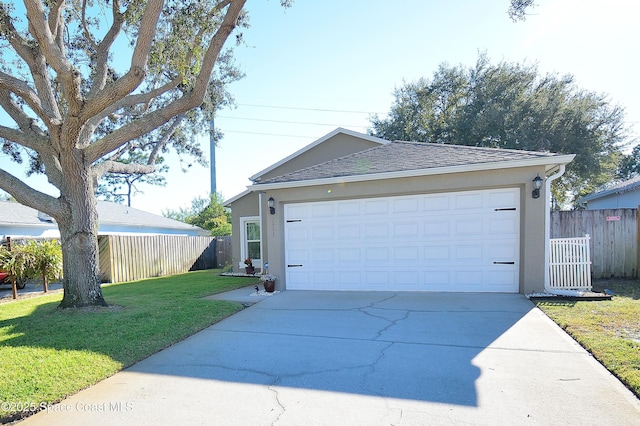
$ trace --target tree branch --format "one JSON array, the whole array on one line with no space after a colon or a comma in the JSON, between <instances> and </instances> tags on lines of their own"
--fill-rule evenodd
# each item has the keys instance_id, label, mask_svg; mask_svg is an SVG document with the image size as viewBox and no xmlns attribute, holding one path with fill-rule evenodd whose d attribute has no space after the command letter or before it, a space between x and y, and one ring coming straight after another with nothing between
<instances>
[{"instance_id":1,"label":"tree branch","mask_svg":"<svg viewBox=\"0 0 640 426\"><path fill-rule=\"evenodd\" d=\"M64 50L61 50L54 38L49 27L41 1L33 0L24 0L24 4L27 10L27 18L29 21L29 31L37 41L39 47L47 62L56 72L62 83L63 90L66 92L65 98L68 102L70 111L72 116L77 116L78 112L82 106L82 95L80 92L80 74L64 56Z\"/></svg>"},{"instance_id":2,"label":"tree branch","mask_svg":"<svg viewBox=\"0 0 640 426\"><path fill-rule=\"evenodd\" d=\"M24 60L30 70L35 87L41 100L43 110L50 117L57 120L61 120L61 115L48 77L46 61L44 57L36 47L32 47L30 43L22 37L13 25L8 14L2 13L0 17L0 29L5 33L5 37L10 43L20 58ZM45 117L40 117L45 121Z\"/></svg>"},{"instance_id":3,"label":"tree branch","mask_svg":"<svg viewBox=\"0 0 640 426\"><path fill-rule=\"evenodd\" d=\"M115 161L108 160L98 164L92 168L92 174L94 183L97 183L105 173L137 174L149 174L155 172L155 165L134 164L134 163L127 164Z\"/></svg>"},{"instance_id":4,"label":"tree branch","mask_svg":"<svg viewBox=\"0 0 640 426\"><path fill-rule=\"evenodd\" d=\"M95 44L85 24L84 16L82 20L85 33L87 38L91 40L96 51L96 62L95 73L93 85L86 99L94 99L101 90L105 87L108 73L108 57L111 47L121 30L124 22L124 18L123 14L119 12L120 4L119 0L112 0L112 12L113 22L106 35L99 44Z\"/></svg>"},{"instance_id":5,"label":"tree branch","mask_svg":"<svg viewBox=\"0 0 640 426\"><path fill-rule=\"evenodd\" d=\"M15 198L17 202L24 205L46 213L53 217L60 217L67 214L64 205L60 200L42 192L36 190L27 185L19 179L4 170L0 169L0 189L4 190Z\"/></svg>"},{"instance_id":6,"label":"tree branch","mask_svg":"<svg viewBox=\"0 0 640 426\"><path fill-rule=\"evenodd\" d=\"M159 0L149 0L144 12L138 32L138 38L132 56L130 68L128 72L111 85L105 86L106 90L97 91L92 99L87 102L83 109L80 119L83 122L88 120L118 100L126 96L138 87L146 75L146 70L149 56L155 33L158 20L163 7L163 1Z\"/></svg>"},{"instance_id":7,"label":"tree branch","mask_svg":"<svg viewBox=\"0 0 640 426\"><path fill-rule=\"evenodd\" d=\"M177 115L169 128L164 134L161 140L156 143L149 157L147 164L155 164L158 154L166 145L177 129L184 118L185 113Z\"/></svg>"},{"instance_id":8,"label":"tree branch","mask_svg":"<svg viewBox=\"0 0 640 426\"><path fill-rule=\"evenodd\" d=\"M16 78L1 71L0 72L0 90L5 90L13 93L24 100L35 113L48 125L56 125L60 124L59 120L53 119L43 107L41 102L41 98L29 87L25 81Z\"/></svg>"},{"instance_id":9,"label":"tree branch","mask_svg":"<svg viewBox=\"0 0 640 426\"><path fill-rule=\"evenodd\" d=\"M194 89L181 98L164 107L149 113L143 118L130 123L105 136L102 140L87 147L85 154L90 161L94 162L103 156L115 150L124 143L144 135L166 123L174 117L202 104L215 64L225 42L235 27L238 18L247 0L230 0L228 9L221 25L214 35L204 56L200 73L196 78Z\"/></svg>"}]
</instances>

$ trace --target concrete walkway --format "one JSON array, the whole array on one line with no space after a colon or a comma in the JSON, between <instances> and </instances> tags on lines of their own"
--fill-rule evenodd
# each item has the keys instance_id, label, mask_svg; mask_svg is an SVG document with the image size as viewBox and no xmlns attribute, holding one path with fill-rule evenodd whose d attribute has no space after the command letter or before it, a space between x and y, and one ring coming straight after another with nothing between
<instances>
[{"instance_id":1,"label":"concrete walkway","mask_svg":"<svg viewBox=\"0 0 640 426\"><path fill-rule=\"evenodd\" d=\"M247 309L75 395L24 421L28 425L200 424L233 425L470 425L523 424L534 425L640 425L640 402L582 348L520 294L473 294L287 291L263 299ZM225 296L253 302L246 289Z\"/></svg>"}]
</instances>

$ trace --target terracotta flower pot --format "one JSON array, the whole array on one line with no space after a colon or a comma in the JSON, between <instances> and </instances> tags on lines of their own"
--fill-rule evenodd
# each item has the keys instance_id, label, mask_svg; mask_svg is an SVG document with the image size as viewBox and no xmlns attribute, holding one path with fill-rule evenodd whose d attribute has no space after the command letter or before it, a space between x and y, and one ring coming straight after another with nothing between
<instances>
[{"instance_id":1,"label":"terracotta flower pot","mask_svg":"<svg viewBox=\"0 0 640 426\"><path fill-rule=\"evenodd\" d=\"M275 288L275 281L264 281L263 283L265 291L268 292L274 292Z\"/></svg>"},{"instance_id":2,"label":"terracotta flower pot","mask_svg":"<svg viewBox=\"0 0 640 426\"><path fill-rule=\"evenodd\" d=\"M246 266L245 269L246 274L251 274L251 275L255 274L255 267L251 266Z\"/></svg>"}]
</instances>

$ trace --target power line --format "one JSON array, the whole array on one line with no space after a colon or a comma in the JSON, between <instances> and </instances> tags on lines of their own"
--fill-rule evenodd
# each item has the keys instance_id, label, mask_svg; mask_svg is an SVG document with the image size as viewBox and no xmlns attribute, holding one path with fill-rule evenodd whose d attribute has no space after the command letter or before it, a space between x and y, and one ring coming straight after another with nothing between
<instances>
[{"instance_id":1,"label":"power line","mask_svg":"<svg viewBox=\"0 0 640 426\"><path fill-rule=\"evenodd\" d=\"M379 114L374 112L368 111L341 110L330 109L312 108L297 107L275 106L268 105L250 104L236 104L239 106L245 106L263 108L285 109L292 110L301 110L310 111L329 112L350 113L359 114Z\"/></svg>"},{"instance_id":2,"label":"power line","mask_svg":"<svg viewBox=\"0 0 640 426\"><path fill-rule=\"evenodd\" d=\"M291 124L314 125L325 126L348 127L367 127L362 125L349 125L343 124L323 123L301 122L295 121L275 120L265 119L251 118L239 117L219 116L218 118L230 119L241 120L253 121L268 122L280 123Z\"/></svg>"},{"instance_id":3,"label":"power line","mask_svg":"<svg viewBox=\"0 0 640 426\"><path fill-rule=\"evenodd\" d=\"M253 132L243 131L229 130L219 129L224 133L235 133L248 134L257 135L270 136L287 137L300 138L313 139L317 139L317 137L315 136L305 136L297 135L277 134L271 133Z\"/></svg>"}]
</instances>

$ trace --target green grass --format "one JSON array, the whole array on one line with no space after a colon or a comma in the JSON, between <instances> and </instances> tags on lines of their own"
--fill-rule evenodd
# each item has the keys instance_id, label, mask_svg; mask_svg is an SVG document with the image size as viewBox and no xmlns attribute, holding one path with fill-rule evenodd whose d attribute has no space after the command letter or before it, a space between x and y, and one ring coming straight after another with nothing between
<instances>
[{"instance_id":1,"label":"green grass","mask_svg":"<svg viewBox=\"0 0 640 426\"><path fill-rule=\"evenodd\" d=\"M594 290L608 288L616 294L610 301L539 301L535 304L586 349L613 374L621 380L636 396L640 397L640 281L614 281L594 282Z\"/></svg>"},{"instance_id":2,"label":"green grass","mask_svg":"<svg viewBox=\"0 0 640 426\"><path fill-rule=\"evenodd\" d=\"M61 310L56 308L62 297L61 293L0 304L0 402L37 406L55 403L186 337L239 311L243 307L236 303L203 299L204 296L238 288L256 282L255 278L219 277L219 271L210 270L105 286L102 291L109 307ZM0 404L0 421L12 418L16 413L11 410L11 404Z\"/></svg>"}]
</instances>

